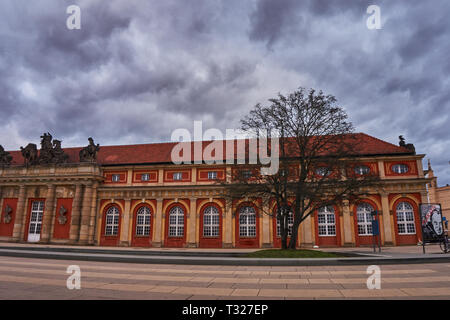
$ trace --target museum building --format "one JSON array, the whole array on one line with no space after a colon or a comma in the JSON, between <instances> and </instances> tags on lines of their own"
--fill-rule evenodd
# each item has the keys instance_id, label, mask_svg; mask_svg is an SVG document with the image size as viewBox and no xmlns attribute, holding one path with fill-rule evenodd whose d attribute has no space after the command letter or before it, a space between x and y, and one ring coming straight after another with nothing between
<instances>
[{"instance_id":1,"label":"museum building","mask_svg":"<svg viewBox=\"0 0 450 320\"><path fill-rule=\"evenodd\" d=\"M83 148L61 148L61 142L53 139L49 133L41 136L41 149L32 143L18 151L5 152L0 145L0 241L108 246L233 248L267 248L280 246L280 233L276 218L258 211L258 199L245 198L226 201L222 187L217 181L228 179L234 165L174 164L171 160L171 152L176 143L160 143L113 146L98 146L90 137L88 146ZM302 222L298 235L298 245L303 247L320 246L359 246L372 244L371 212L378 211L381 240L382 245L416 244L421 240L419 204L427 202L427 186L432 180L424 176L422 164L423 154L416 154L413 146L401 140L398 146L362 133L356 133L360 147L357 156L360 170L378 175L381 182L363 198L355 202L347 200L319 210Z\"/></svg>"}]
</instances>

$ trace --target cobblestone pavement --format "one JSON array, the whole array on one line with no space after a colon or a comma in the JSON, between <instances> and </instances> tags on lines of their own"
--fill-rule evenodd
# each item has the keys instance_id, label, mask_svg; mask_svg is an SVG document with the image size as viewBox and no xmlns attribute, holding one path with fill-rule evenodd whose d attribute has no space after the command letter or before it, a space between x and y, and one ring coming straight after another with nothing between
<instances>
[{"instance_id":1,"label":"cobblestone pavement","mask_svg":"<svg viewBox=\"0 0 450 320\"><path fill-rule=\"evenodd\" d=\"M155 265L77 261L0 257L0 299L191 299L317 299L450 299L450 263L417 264L411 265L381 265L381 289L367 290L367 266L291 267L198 266L180 265ZM70 274L66 273L68 265L78 265L81 270L81 289L67 290L66 282Z\"/></svg>"}]
</instances>

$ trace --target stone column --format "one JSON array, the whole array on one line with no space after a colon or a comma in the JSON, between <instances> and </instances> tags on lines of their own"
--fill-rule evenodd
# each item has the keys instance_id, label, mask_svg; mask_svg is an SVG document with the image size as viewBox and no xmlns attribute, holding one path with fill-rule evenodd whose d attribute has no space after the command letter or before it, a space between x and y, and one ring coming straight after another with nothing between
<instances>
[{"instance_id":1,"label":"stone column","mask_svg":"<svg viewBox=\"0 0 450 320\"><path fill-rule=\"evenodd\" d=\"M268 214L270 210L269 209L269 205L268 201L263 205L264 207L262 211L262 232L261 236L262 240L262 248L267 248L272 247L271 243L270 234L270 217Z\"/></svg>"},{"instance_id":2,"label":"stone column","mask_svg":"<svg viewBox=\"0 0 450 320\"><path fill-rule=\"evenodd\" d=\"M155 215L155 222L154 231L154 240L152 244L155 247L160 247L163 245L162 240L162 216L163 214L162 209L163 203L163 199L159 198L158 200L157 198L157 203Z\"/></svg>"},{"instance_id":3,"label":"stone column","mask_svg":"<svg viewBox=\"0 0 450 320\"><path fill-rule=\"evenodd\" d=\"M81 205L82 185L80 184L76 184L75 188L75 193L72 205L71 218L70 233L69 237L70 239L69 243L75 244L74 243L78 242L79 234L81 209Z\"/></svg>"},{"instance_id":4,"label":"stone column","mask_svg":"<svg viewBox=\"0 0 450 320\"><path fill-rule=\"evenodd\" d=\"M98 183L94 183L92 191L92 195L91 208L89 224L88 235L88 244L92 245L95 241L95 233L94 235L96 222L97 214L97 191Z\"/></svg>"},{"instance_id":5,"label":"stone column","mask_svg":"<svg viewBox=\"0 0 450 320\"><path fill-rule=\"evenodd\" d=\"M392 230L391 221L390 215L389 204L388 196L385 192L381 194L382 208L383 225L384 231L384 243L385 245L389 245L393 244Z\"/></svg>"},{"instance_id":6,"label":"stone column","mask_svg":"<svg viewBox=\"0 0 450 320\"><path fill-rule=\"evenodd\" d=\"M352 236L351 217L349 205L349 201L344 199L342 204L343 210L343 217L344 241L344 246L350 246L353 244L352 241Z\"/></svg>"},{"instance_id":7,"label":"stone column","mask_svg":"<svg viewBox=\"0 0 450 320\"><path fill-rule=\"evenodd\" d=\"M88 244L89 226L91 209L92 201L92 186L89 182L85 187L82 205L81 212L81 217L79 233L79 238L78 243L81 244Z\"/></svg>"},{"instance_id":8,"label":"stone column","mask_svg":"<svg viewBox=\"0 0 450 320\"><path fill-rule=\"evenodd\" d=\"M130 222L130 215L131 199L126 197L125 202L124 211L121 218L122 219L121 223L120 238L119 246L129 246L131 242L128 242L132 239L128 239L129 230Z\"/></svg>"},{"instance_id":9,"label":"stone column","mask_svg":"<svg viewBox=\"0 0 450 320\"><path fill-rule=\"evenodd\" d=\"M19 195L18 202L16 210L15 223L13 229L13 240L18 241L24 240L23 239L23 232L24 226L26 222L25 206L26 202L26 189L25 185L20 185L19 190Z\"/></svg>"},{"instance_id":10,"label":"stone column","mask_svg":"<svg viewBox=\"0 0 450 320\"><path fill-rule=\"evenodd\" d=\"M3 210L2 212L3 205L3 201L2 186L0 186L0 223L2 223L3 215Z\"/></svg>"},{"instance_id":11,"label":"stone column","mask_svg":"<svg viewBox=\"0 0 450 320\"><path fill-rule=\"evenodd\" d=\"M225 207L223 221L224 226L223 229L223 242L224 240L223 247L226 248L232 248L233 244L232 243L232 231L233 233L232 226L232 208L231 201L226 200L225 203Z\"/></svg>"},{"instance_id":12,"label":"stone column","mask_svg":"<svg viewBox=\"0 0 450 320\"><path fill-rule=\"evenodd\" d=\"M51 226L51 222L54 217L55 207L54 209L55 199L55 185L51 184L49 186L48 184L47 194L45 202L45 207L43 216L41 236L40 242L46 243L50 242L51 234L50 236Z\"/></svg>"},{"instance_id":13,"label":"stone column","mask_svg":"<svg viewBox=\"0 0 450 320\"><path fill-rule=\"evenodd\" d=\"M198 246L196 239L197 217L197 207L196 198L190 198L190 206L189 213L187 221L188 221L187 232L187 237L188 247L192 247L194 248Z\"/></svg>"},{"instance_id":14,"label":"stone column","mask_svg":"<svg viewBox=\"0 0 450 320\"><path fill-rule=\"evenodd\" d=\"M313 230L313 226L312 222L313 216L309 215L303 222L304 226L304 232L305 238L304 236L305 241L305 243L304 241L305 246L312 246L315 241L312 230Z\"/></svg>"}]
</instances>

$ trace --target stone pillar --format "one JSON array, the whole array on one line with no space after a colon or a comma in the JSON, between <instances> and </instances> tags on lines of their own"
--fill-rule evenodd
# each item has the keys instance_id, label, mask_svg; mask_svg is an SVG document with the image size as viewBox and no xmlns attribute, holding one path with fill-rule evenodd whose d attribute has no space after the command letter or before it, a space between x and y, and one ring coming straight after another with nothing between
<instances>
[{"instance_id":1,"label":"stone pillar","mask_svg":"<svg viewBox=\"0 0 450 320\"><path fill-rule=\"evenodd\" d=\"M0 223L2 223L3 215L2 209L3 207L3 201L2 186L0 186Z\"/></svg>"},{"instance_id":2,"label":"stone pillar","mask_svg":"<svg viewBox=\"0 0 450 320\"><path fill-rule=\"evenodd\" d=\"M40 242L46 243L50 242L51 234L50 236L51 226L51 222L54 217L55 207L54 209L55 197L55 185L51 184L48 187L47 194L45 202L45 207L43 216L41 236Z\"/></svg>"},{"instance_id":3,"label":"stone pillar","mask_svg":"<svg viewBox=\"0 0 450 320\"><path fill-rule=\"evenodd\" d=\"M69 243L73 244L78 242L79 238L80 219L81 211L80 213L81 207L81 206L82 184L76 184L75 188L75 193L72 205L71 218L70 234L69 235L70 239Z\"/></svg>"},{"instance_id":4,"label":"stone pillar","mask_svg":"<svg viewBox=\"0 0 450 320\"><path fill-rule=\"evenodd\" d=\"M190 207L187 221L188 225L186 231L187 229L187 237L188 247L192 247L194 248L198 246L196 239L197 217L197 205L196 198L190 198Z\"/></svg>"},{"instance_id":5,"label":"stone pillar","mask_svg":"<svg viewBox=\"0 0 450 320\"><path fill-rule=\"evenodd\" d=\"M303 222L304 226L304 236L305 234L304 241L305 239L304 245L307 246L312 246L315 241L313 237L313 235L312 231L313 227L312 222L313 216L309 215Z\"/></svg>"},{"instance_id":6,"label":"stone pillar","mask_svg":"<svg viewBox=\"0 0 450 320\"><path fill-rule=\"evenodd\" d=\"M155 217L154 236L154 240L152 244L155 247L160 247L163 245L162 238L162 218L163 214L162 210L163 204L163 199L159 198L158 200L157 198L157 204L156 208Z\"/></svg>"},{"instance_id":7,"label":"stone pillar","mask_svg":"<svg viewBox=\"0 0 450 320\"><path fill-rule=\"evenodd\" d=\"M92 193L92 197L91 208L89 225L88 234L88 244L92 245L93 244L95 243L95 230L97 214L97 191L98 183L94 183Z\"/></svg>"},{"instance_id":8,"label":"stone pillar","mask_svg":"<svg viewBox=\"0 0 450 320\"><path fill-rule=\"evenodd\" d=\"M89 226L91 209L92 199L92 186L89 182L85 187L82 205L81 212L81 216L78 243L81 244L88 244Z\"/></svg>"},{"instance_id":9,"label":"stone pillar","mask_svg":"<svg viewBox=\"0 0 450 320\"><path fill-rule=\"evenodd\" d=\"M26 189L25 185L20 185L19 190L19 195L18 202L16 210L15 223L13 229L13 240L18 241L24 240L23 239L23 235L24 235L23 231L26 223L26 216L25 212L26 202Z\"/></svg>"},{"instance_id":10,"label":"stone pillar","mask_svg":"<svg viewBox=\"0 0 450 320\"><path fill-rule=\"evenodd\" d=\"M130 240L132 240L128 238L129 233L130 219L130 215L131 199L126 197L125 202L124 211L121 218L122 219L121 223L120 238L119 246L129 246L130 244Z\"/></svg>"},{"instance_id":11,"label":"stone pillar","mask_svg":"<svg viewBox=\"0 0 450 320\"><path fill-rule=\"evenodd\" d=\"M344 238L343 240L344 246L349 246L353 245L352 241L352 234L351 219L352 217L350 211L349 205L349 201L344 199L342 204L343 210L343 220Z\"/></svg>"},{"instance_id":12,"label":"stone pillar","mask_svg":"<svg viewBox=\"0 0 450 320\"><path fill-rule=\"evenodd\" d=\"M233 247L232 236L233 231L232 226L232 206L231 201L226 200L225 203L225 207L223 221L224 226L223 229L223 242L224 240L223 247L226 248L231 248Z\"/></svg>"},{"instance_id":13,"label":"stone pillar","mask_svg":"<svg viewBox=\"0 0 450 320\"><path fill-rule=\"evenodd\" d=\"M382 209L383 224L384 232L384 244L387 245L392 245L393 243L392 231L393 229L391 225L391 219L390 215L389 204L388 195L384 192L382 195L381 193Z\"/></svg>"},{"instance_id":14,"label":"stone pillar","mask_svg":"<svg viewBox=\"0 0 450 320\"><path fill-rule=\"evenodd\" d=\"M262 205L264 206L262 212L262 232L261 236L262 242L261 248L268 248L274 246L271 244L270 233L270 218L271 218L268 213L270 212L268 200L266 203Z\"/></svg>"}]
</instances>

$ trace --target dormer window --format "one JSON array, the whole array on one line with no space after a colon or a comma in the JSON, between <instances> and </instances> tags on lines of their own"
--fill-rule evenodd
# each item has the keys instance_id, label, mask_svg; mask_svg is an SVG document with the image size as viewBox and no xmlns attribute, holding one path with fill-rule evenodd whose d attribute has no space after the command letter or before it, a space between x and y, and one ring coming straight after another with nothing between
<instances>
[{"instance_id":1,"label":"dormer window","mask_svg":"<svg viewBox=\"0 0 450 320\"><path fill-rule=\"evenodd\" d=\"M356 166L354 169L355 174L360 175L365 175L369 173L370 172L370 168L368 166L364 165L358 165L360 166Z\"/></svg>"},{"instance_id":2,"label":"dormer window","mask_svg":"<svg viewBox=\"0 0 450 320\"><path fill-rule=\"evenodd\" d=\"M180 172L175 172L177 173L173 173L173 180L182 180L182 173Z\"/></svg>"},{"instance_id":3,"label":"dormer window","mask_svg":"<svg viewBox=\"0 0 450 320\"><path fill-rule=\"evenodd\" d=\"M150 175L147 173L145 173L141 175L141 181L149 181L150 179Z\"/></svg>"},{"instance_id":4,"label":"dormer window","mask_svg":"<svg viewBox=\"0 0 450 320\"><path fill-rule=\"evenodd\" d=\"M405 164L396 164L391 167L392 172L399 174L403 174L408 172L409 171L409 167Z\"/></svg>"},{"instance_id":5,"label":"dormer window","mask_svg":"<svg viewBox=\"0 0 450 320\"><path fill-rule=\"evenodd\" d=\"M118 174L112 174L112 182L119 182L120 180L120 175Z\"/></svg>"},{"instance_id":6,"label":"dormer window","mask_svg":"<svg viewBox=\"0 0 450 320\"><path fill-rule=\"evenodd\" d=\"M208 172L208 178L209 180L213 180L217 179L217 172L215 171L212 171Z\"/></svg>"}]
</instances>

